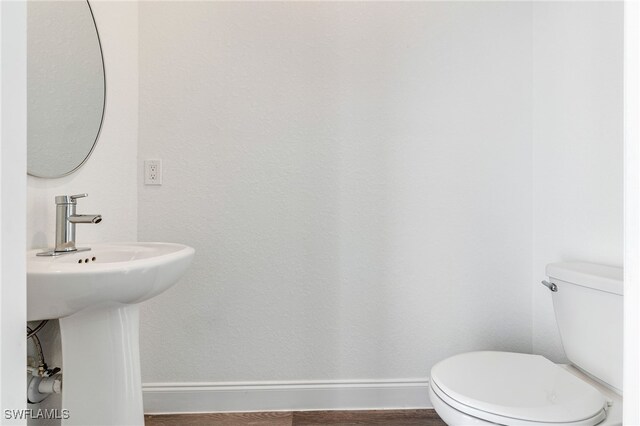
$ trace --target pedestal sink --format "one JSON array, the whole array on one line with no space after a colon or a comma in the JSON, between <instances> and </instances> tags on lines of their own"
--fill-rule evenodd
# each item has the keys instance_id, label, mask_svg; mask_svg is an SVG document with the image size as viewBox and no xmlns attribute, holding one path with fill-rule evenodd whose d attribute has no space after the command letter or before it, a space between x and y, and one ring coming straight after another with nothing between
<instances>
[{"instance_id":1,"label":"pedestal sink","mask_svg":"<svg viewBox=\"0 0 640 426\"><path fill-rule=\"evenodd\" d=\"M69 418L61 420L63 425L144 425L139 354L139 303L154 297L175 284L186 271L194 255L194 249L185 245L168 243L124 243L120 244L92 244L91 250L53 257L37 257L37 249L27 252L27 311L28 321L60 318L63 366L62 408L69 410Z\"/></svg>"}]
</instances>

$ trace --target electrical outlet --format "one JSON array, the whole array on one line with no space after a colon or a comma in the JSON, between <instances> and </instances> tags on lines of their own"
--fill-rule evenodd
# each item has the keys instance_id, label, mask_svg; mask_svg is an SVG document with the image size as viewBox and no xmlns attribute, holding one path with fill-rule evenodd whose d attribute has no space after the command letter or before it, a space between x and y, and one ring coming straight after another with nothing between
<instances>
[{"instance_id":1,"label":"electrical outlet","mask_svg":"<svg viewBox=\"0 0 640 426\"><path fill-rule=\"evenodd\" d=\"M144 171L145 185L162 185L162 160L144 160Z\"/></svg>"}]
</instances>

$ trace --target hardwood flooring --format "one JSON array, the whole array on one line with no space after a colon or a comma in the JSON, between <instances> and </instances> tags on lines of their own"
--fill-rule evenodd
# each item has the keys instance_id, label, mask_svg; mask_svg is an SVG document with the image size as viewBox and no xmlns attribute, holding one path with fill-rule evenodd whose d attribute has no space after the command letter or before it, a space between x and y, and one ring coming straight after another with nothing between
<instances>
[{"instance_id":1,"label":"hardwood flooring","mask_svg":"<svg viewBox=\"0 0 640 426\"><path fill-rule=\"evenodd\" d=\"M222 413L200 414L180 414L158 415L145 415L145 426L198 426L202 425L215 426L292 426L292 412L253 412L251 413Z\"/></svg>"},{"instance_id":2,"label":"hardwood flooring","mask_svg":"<svg viewBox=\"0 0 640 426\"><path fill-rule=\"evenodd\" d=\"M294 412L292 418L292 425L300 426L323 425L390 425L415 426L419 425L424 426L446 426L445 424L433 410L376 410L372 411L322 411Z\"/></svg>"},{"instance_id":3,"label":"hardwood flooring","mask_svg":"<svg viewBox=\"0 0 640 426\"><path fill-rule=\"evenodd\" d=\"M321 411L226 413L180 414L156 415L145 415L145 426L299 426L319 426L323 425L334 426L369 425L410 426L446 426L434 410L378 410L356 411Z\"/></svg>"}]
</instances>

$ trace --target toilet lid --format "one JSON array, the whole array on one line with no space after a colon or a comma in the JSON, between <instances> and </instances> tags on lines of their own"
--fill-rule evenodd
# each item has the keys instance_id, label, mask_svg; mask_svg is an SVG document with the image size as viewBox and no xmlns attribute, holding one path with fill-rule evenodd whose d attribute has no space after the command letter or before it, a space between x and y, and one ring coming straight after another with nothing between
<instances>
[{"instance_id":1,"label":"toilet lid","mask_svg":"<svg viewBox=\"0 0 640 426\"><path fill-rule=\"evenodd\" d=\"M606 399L597 389L542 356L504 352L472 352L453 356L435 365L431 371L431 379L436 386L449 397L462 405L494 415L532 422L568 423L595 418L606 406Z\"/></svg>"}]
</instances>

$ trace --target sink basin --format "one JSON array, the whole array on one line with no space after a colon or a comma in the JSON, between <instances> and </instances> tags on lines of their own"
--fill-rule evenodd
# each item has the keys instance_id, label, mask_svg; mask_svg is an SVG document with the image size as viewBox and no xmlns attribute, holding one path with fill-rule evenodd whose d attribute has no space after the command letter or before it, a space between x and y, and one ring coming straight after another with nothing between
<instances>
[{"instance_id":1,"label":"sink basin","mask_svg":"<svg viewBox=\"0 0 640 426\"><path fill-rule=\"evenodd\" d=\"M194 249L185 245L169 243L122 243L118 244L92 244L91 250L56 256L35 256L40 250L30 250L27 255L27 317L28 321L66 317L89 307L110 302L126 304L140 303L161 293L177 282L187 269L194 254Z\"/></svg>"},{"instance_id":2,"label":"sink basin","mask_svg":"<svg viewBox=\"0 0 640 426\"><path fill-rule=\"evenodd\" d=\"M59 318L63 361L62 407L68 410L69 417L62 420L62 425L144 425L139 353L139 303L158 295L176 283L187 269L194 255L194 249L185 245L169 243L122 243L118 244L93 244L90 251L84 251L52 257L35 255L42 250L27 251L27 316L29 321Z\"/></svg>"}]
</instances>

